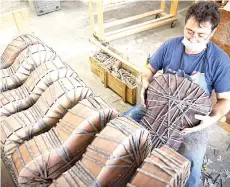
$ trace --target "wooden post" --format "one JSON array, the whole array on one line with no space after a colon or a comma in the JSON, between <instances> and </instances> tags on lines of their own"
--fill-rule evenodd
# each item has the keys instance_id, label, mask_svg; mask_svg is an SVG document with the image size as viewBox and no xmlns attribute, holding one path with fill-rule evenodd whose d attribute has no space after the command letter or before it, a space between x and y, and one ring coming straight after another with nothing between
<instances>
[{"instance_id":1,"label":"wooden post","mask_svg":"<svg viewBox=\"0 0 230 187\"><path fill-rule=\"evenodd\" d=\"M174 16L175 18L177 14L178 4L178 0L172 0L171 3L170 14Z\"/></svg>"},{"instance_id":2,"label":"wooden post","mask_svg":"<svg viewBox=\"0 0 230 187\"><path fill-rule=\"evenodd\" d=\"M17 11L14 11L13 14L15 22L16 25L20 34L32 33L32 31L29 25L29 13L28 9L25 8Z\"/></svg>"},{"instance_id":3,"label":"wooden post","mask_svg":"<svg viewBox=\"0 0 230 187\"><path fill-rule=\"evenodd\" d=\"M89 0L89 10L90 24L90 28L92 33L95 34L95 30L93 29L95 29L94 24L94 15L93 4L93 0Z\"/></svg>"},{"instance_id":4,"label":"wooden post","mask_svg":"<svg viewBox=\"0 0 230 187\"><path fill-rule=\"evenodd\" d=\"M165 9L165 0L161 0L161 10L164 11Z\"/></svg>"},{"instance_id":5,"label":"wooden post","mask_svg":"<svg viewBox=\"0 0 230 187\"><path fill-rule=\"evenodd\" d=\"M104 36L104 27L103 12L103 5L102 0L96 0L97 10L97 14L98 28L96 36L98 37L101 42L104 42L105 41Z\"/></svg>"}]
</instances>

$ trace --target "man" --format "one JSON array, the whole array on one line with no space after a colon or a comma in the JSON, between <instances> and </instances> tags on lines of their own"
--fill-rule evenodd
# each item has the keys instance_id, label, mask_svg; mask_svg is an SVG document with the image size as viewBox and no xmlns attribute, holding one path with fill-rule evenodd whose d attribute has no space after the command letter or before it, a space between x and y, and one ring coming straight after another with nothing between
<instances>
[{"instance_id":1,"label":"man","mask_svg":"<svg viewBox=\"0 0 230 187\"><path fill-rule=\"evenodd\" d=\"M217 96L217 102L214 106L209 116L196 115L195 117L201 121L200 125L192 128L186 128L182 131L184 134L184 140L179 152L191 161L191 173L186 185L188 187L198 187L200 179L203 159L206 149L209 131L211 125L214 124L230 110L230 59L226 53L213 43L209 41L215 31L220 19L220 13L216 4L212 2L199 2L190 6L185 19L184 36L172 39L164 43L158 50L149 60L150 63L142 70L142 81L143 87L141 93L141 101L142 105L136 105L136 106L123 114L126 116L131 116L135 121L139 122L146 112L145 99L146 91L153 78L153 75L159 70L163 69L163 73L172 73L189 78L198 84L210 95L214 88Z\"/></svg>"}]
</instances>

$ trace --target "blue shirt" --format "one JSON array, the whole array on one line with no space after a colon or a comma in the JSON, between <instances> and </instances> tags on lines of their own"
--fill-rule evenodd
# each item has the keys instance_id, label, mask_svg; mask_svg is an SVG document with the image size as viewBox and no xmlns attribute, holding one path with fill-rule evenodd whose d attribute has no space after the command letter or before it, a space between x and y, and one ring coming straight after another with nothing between
<instances>
[{"instance_id":1,"label":"blue shirt","mask_svg":"<svg viewBox=\"0 0 230 187\"><path fill-rule=\"evenodd\" d=\"M150 64L153 68L157 70L162 70L162 68L164 72L167 67L175 71L179 70L181 54L183 54L182 59L182 70L184 70L186 74L190 75L194 72L201 72L202 61L203 55L205 62L205 77L208 89L211 96L212 89L215 89L216 93L221 93L230 91L230 59L226 53L220 48L212 42L210 41L207 46L207 49L198 54L194 55L189 55L184 52L184 46L182 42L183 37L179 37L168 40L164 43L152 56L149 60Z\"/></svg>"}]
</instances>

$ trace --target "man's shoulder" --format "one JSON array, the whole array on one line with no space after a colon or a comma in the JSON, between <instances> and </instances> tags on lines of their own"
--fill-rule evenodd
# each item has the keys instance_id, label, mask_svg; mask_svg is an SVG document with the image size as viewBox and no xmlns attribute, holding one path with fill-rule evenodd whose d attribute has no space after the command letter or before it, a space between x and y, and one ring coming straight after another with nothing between
<instances>
[{"instance_id":1,"label":"man's shoulder","mask_svg":"<svg viewBox=\"0 0 230 187\"><path fill-rule=\"evenodd\" d=\"M181 44L181 42L183 39L183 37L176 37L171 39L170 39L165 42L166 45L170 45Z\"/></svg>"},{"instance_id":2,"label":"man's shoulder","mask_svg":"<svg viewBox=\"0 0 230 187\"><path fill-rule=\"evenodd\" d=\"M183 45L182 43L183 37L178 37L170 39L165 42L164 43L162 46L165 51L170 51L170 53L175 50L180 49L181 49L181 45Z\"/></svg>"}]
</instances>

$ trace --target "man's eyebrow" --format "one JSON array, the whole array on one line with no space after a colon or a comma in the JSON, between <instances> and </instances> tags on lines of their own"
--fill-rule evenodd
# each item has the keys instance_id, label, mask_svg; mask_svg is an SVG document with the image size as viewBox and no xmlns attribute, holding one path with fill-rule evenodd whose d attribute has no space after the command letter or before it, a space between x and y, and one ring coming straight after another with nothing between
<instances>
[{"instance_id":1,"label":"man's eyebrow","mask_svg":"<svg viewBox=\"0 0 230 187\"><path fill-rule=\"evenodd\" d=\"M194 32L196 31L191 30L193 29L185 28L190 31ZM207 34L205 33L199 32L201 33L197 33L200 34Z\"/></svg>"},{"instance_id":2,"label":"man's eyebrow","mask_svg":"<svg viewBox=\"0 0 230 187\"><path fill-rule=\"evenodd\" d=\"M188 28L185 29L193 32L194 32L194 31Z\"/></svg>"}]
</instances>

